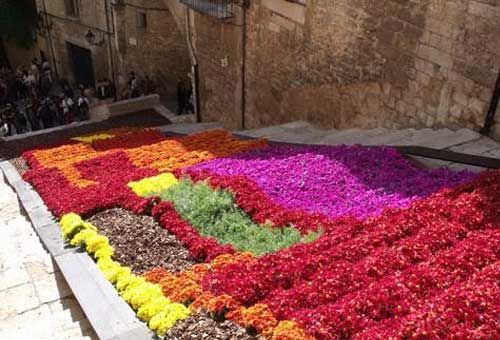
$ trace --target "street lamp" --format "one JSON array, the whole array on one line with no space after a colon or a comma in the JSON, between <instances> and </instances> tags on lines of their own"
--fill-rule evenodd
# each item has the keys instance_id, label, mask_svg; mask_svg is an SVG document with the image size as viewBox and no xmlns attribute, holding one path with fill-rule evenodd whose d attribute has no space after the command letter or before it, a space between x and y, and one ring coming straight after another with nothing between
<instances>
[{"instance_id":1,"label":"street lamp","mask_svg":"<svg viewBox=\"0 0 500 340\"><path fill-rule=\"evenodd\" d=\"M101 46L104 44L105 40L103 36L102 36L98 41L96 36L91 30L87 30L89 31L85 34L85 38L89 45L94 46Z\"/></svg>"}]
</instances>

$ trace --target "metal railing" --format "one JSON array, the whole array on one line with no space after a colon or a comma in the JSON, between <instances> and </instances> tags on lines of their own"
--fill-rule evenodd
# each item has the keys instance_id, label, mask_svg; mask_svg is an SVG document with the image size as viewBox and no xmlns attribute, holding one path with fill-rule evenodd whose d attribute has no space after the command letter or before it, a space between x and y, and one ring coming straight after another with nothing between
<instances>
[{"instance_id":1,"label":"metal railing","mask_svg":"<svg viewBox=\"0 0 500 340\"><path fill-rule=\"evenodd\" d=\"M228 19L233 17L233 8L234 0L181 0L179 1L192 9L196 11L215 18L220 19Z\"/></svg>"}]
</instances>

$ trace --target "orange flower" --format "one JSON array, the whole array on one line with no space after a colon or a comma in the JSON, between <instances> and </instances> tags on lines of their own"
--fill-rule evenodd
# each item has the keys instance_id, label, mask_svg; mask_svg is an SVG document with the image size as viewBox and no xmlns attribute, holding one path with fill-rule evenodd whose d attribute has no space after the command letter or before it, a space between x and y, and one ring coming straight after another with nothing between
<instances>
[{"instance_id":1,"label":"orange flower","mask_svg":"<svg viewBox=\"0 0 500 340\"><path fill-rule=\"evenodd\" d=\"M315 337L308 336L305 332L296 322L288 320L283 320L285 321L280 321L273 331L271 339L274 340L313 340Z\"/></svg>"},{"instance_id":2,"label":"orange flower","mask_svg":"<svg viewBox=\"0 0 500 340\"><path fill-rule=\"evenodd\" d=\"M157 284L164 278L167 276L171 275L166 269L162 268L154 268L148 272L143 275L147 281Z\"/></svg>"},{"instance_id":3,"label":"orange flower","mask_svg":"<svg viewBox=\"0 0 500 340\"><path fill-rule=\"evenodd\" d=\"M253 328L267 337L272 336L274 328L278 323L273 314L269 309L267 305L263 304L257 304L248 308L243 307L231 312L227 314L227 318L237 323L246 328Z\"/></svg>"},{"instance_id":4,"label":"orange flower","mask_svg":"<svg viewBox=\"0 0 500 340\"><path fill-rule=\"evenodd\" d=\"M95 150L92 143L74 143L44 150L33 150L33 155L43 168L54 168L61 171L70 183L80 188L84 188L99 183L84 179L76 167L80 162L106 155L112 152L122 151L126 153L134 165L142 168L147 167L156 169L162 172L170 172L178 168L189 166L218 157L221 157L267 145L266 140L254 140L246 141L237 139L228 132L223 130L216 130L183 137L169 139L156 143L133 148L115 148L109 151L99 151ZM127 128L123 129L115 129L101 132L98 134L107 134L115 136L119 136L136 131Z\"/></svg>"}]
</instances>

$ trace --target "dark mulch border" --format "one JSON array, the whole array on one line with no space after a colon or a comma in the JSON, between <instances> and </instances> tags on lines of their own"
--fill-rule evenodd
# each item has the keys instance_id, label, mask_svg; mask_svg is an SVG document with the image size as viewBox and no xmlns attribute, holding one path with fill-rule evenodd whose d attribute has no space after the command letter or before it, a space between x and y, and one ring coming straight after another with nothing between
<instances>
[{"instance_id":1,"label":"dark mulch border","mask_svg":"<svg viewBox=\"0 0 500 340\"><path fill-rule=\"evenodd\" d=\"M171 234L157 223L153 217L142 215L137 215L123 209L115 208L98 213L91 217L88 221L98 228L99 232L108 237L112 246L115 250L115 259L123 265L131 267L134 273L141 274L150 270L156 267L164 268L172 272L178 272L189 268L196 263L191 257L188 250Z\"/></svg>"},{"instance_id":2,"label":"dark mulch border","mask_svg":"<svg viewBox=\"0 0 500 340\"><path fill-rule=\"evenodd\" d=\"M251 335L242 328L232 322L227 320L222 322L215 321L206 314L201 313L192 316L182 321L177 322L167 333L166 339L177 340L191 340L195 339L218 340L263 340L264 337L257 335Z\"/></svg>"}]
</instances>

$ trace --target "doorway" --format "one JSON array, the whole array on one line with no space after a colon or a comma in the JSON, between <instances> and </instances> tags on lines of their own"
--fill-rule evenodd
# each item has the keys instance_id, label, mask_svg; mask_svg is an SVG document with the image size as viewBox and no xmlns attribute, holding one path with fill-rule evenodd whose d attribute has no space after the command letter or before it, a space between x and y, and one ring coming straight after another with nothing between
<instances>
[{"instance_id":1,"label":"doorway","mask_svg":"<svg viewBox=\"0 0 500 340\"><path fill-rule=\"evenodd\" d=\"M95 87L95 83L94 70L92 59L92 55L90 50L67 42L67 47L75 82L77 85L82 84L87 87Z\"/></svg>"}]
</instances>

